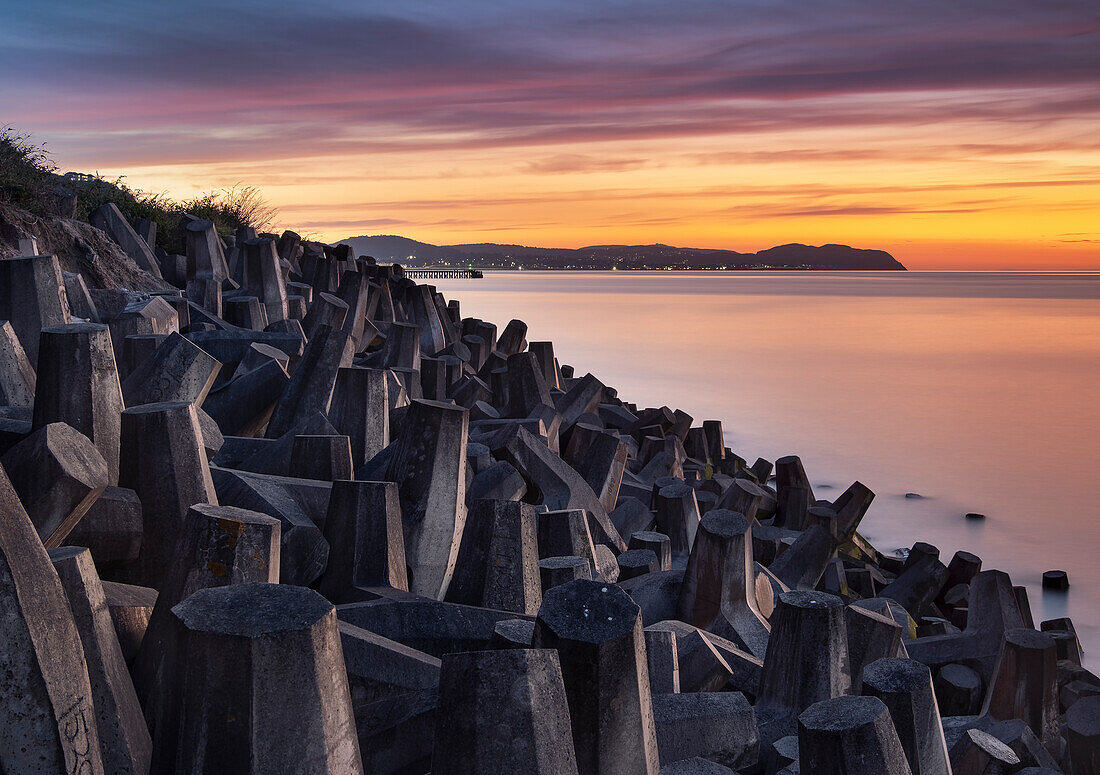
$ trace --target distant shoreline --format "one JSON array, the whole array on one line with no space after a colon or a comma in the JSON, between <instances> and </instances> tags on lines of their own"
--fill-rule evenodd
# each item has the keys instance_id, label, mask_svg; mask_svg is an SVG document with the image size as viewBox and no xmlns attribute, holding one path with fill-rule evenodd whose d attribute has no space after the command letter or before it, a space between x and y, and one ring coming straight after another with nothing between
<instances>
[{"instance_id":1,"label":"distant shoreline","mask_svg":"<svg viewBox=\"0 0 1100 775\"><path fill-rule=\"evenodd\" d=\"M491 243L436 245L396 235L362 235L339 240L331 244L347 244L358 256L367 255L382 263L395 263L412 268L434 267L491 270L655 271L816 270L840 271L859 270L905 271L906 267L886 251L831 244L818 246L790 243L755 252L744 253L731 250L672 246L663 244L641 245L596 245L577 248L553 248Z\"/></svg>"}]
</instances>

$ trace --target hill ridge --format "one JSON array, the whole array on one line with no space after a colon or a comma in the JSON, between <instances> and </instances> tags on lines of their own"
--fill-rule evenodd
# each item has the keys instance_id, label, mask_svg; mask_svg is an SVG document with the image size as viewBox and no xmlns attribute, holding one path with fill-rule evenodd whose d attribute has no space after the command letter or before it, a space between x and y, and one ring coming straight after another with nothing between
<instances>
[{"instance_id":1,"label":"hill ridge","mask_svg":"<svg viewBox=\"0 0 1100 775\"><path fill-rule=\"evenodd\" d=\"M886 251L860 248L834 243L817 246L789 243L753 253L743 253L727 249L680 247L657 243L646 245L595 245L576 248L551 248L499 243L463 243L448 245L436 245L397 235L362 235L343 239L334 244L350 244L358 255L370 255L380 261L419 266L442 264L474 265L481 268L570 269L762 269L875 270L906 270L905 266Z\"/></svg>"}]
</instances>

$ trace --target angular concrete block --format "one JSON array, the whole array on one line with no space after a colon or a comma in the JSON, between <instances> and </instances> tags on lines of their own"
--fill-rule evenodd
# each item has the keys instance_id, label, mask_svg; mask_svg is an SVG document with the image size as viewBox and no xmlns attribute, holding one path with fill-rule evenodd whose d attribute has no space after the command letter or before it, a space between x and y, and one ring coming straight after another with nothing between
<instances>
[{"instance_id":1,"label":"angular concrete block","mask_svg":"<svg viewBox=\"0 0 1100 775\"><path fill-rule=\"evenodd\" d=\"M542 600L536 520L533 506L517 502L480 500L472 503L468 513L451 583L446 596L447 601L530 615L537 614Z\"/></svg>"},{"instance_id":2,"label":"angular concrete block","mask_svg":"<svg viewBox=\"0 0 1100 775\"><path fill-rule=\"evenodd\" d=\"M888 709L913 775L951 775L951 767L929 669L921 663L908 659L886 658L870 663L863 671L863 695L879 698Z\"/></svg>"},{"instance_id":3,"label":"angular concrete block","mask_svg":"<svg viewBox=\"0 0 1100 775\"><path fill-rule=\"evenodd\" d=\"M335 382L329 412L330 421L337 430L351 439L353 465L357 468L372 458L390 443L388 400L388 388L385 371L356 367L339 369Z\"/></svg>"},{"instance_id":4,"label":"angular concrete block","mask_svg":"<svg viewBox=\"0 0 1100 775\"><path fill-rule=\"evenodd\" d=\"M195 404L173 402L149 404L127 410L122 414L120 485L133 490L141 500L143 517L143 541L139 559L119 571L120 581L158 588L174 553L180 530L190 507L196 504L217 504L217 496L211 479Z\"/></svg>"},{"instance_id":5,"label":"angular concrete block","mask_svg":"<svg viewBox=\"0 0 1100 775\"><path fill-rule=\"evenodd\" d=\"M598 582L578 580L554 588L545 595L536 624L533 647L558 649L569 705L578 772L587 775L627 772L656 774L660 770L640 608L620 588Z\"/></svg>"},{"instance_id":6,"label":"angular concrete block","mask_svg":"<svg viewBox=\"0 0 1100 775\"><path fill-rule=\"evenodd\" d=\"M442 600L450 583L466 517L465 496L465 476L468 411L450 404L418 400L413 403L397 441L397 447L387 469L386 480L398 483L405 528L406 561L410 569L410 592Z\"/></svg>"},{"instance_id":7,"label":"angular concrete block","mask_svg":"<svg viewBox=\"0 0 1100 775\"><path fill-rule=\"evenodd\" d=\"M1013 770L1020 764L1019 758L1009 747L987 732L975 728L967 730L952 746L950 752L952 770L959 775L990 775Z\"/></svg>"},{"instance_id":8,"label":"angular concrete block","mask_svg":"<svg viewBox=\"0 0 1100 775\"><path fill-rule=\"evenodd\" d=\"M238 376L209 393L201 407L211 416L224 434L249 437L259 435L267 424L279 399L290 381L282 362L272 359L258 367Z\"/></svg>"},{"instance_id":9,"label":"angular concrete block","mask_svg":"<svg viewBox=\"0 0 1100 775\"><path fill-rule=\"evenodd\" d=\"M50 558L65 591L82 644L90 680L102 758L106 772L139 775L149 772L152 742L122 651L103 588L88 550L80 547L65 547L50 550Z\"/></svg>"},{"instance_id":10,"label":"angular concrete block","mask_svg":"<svg viewBox=\"0 0 1100 775\"><path fill-rule=\"evenodd\" d=\"M64 423L51 423L40 428L7 451L0 460L46 548L54 548L60 545L107 487L109 476L106 461L90 440Z\"/></svg>"},{"instance_id":11,"label":"angular concrete block","mask_svg":"<svg viewBox=\"0 0 1100 775\"><path fill-rule=\"evenodd\" d=\"M787 549L769 566L769 570L791 589L812 590L816 588L837 548L837 540L828 530L820 525L815 524L802 531L792 545Z\"/></svg>"},{"instance_id":12,"label":"angular concrete block","mask_svg":"<svg viewBox=\"0 0 1100 775\"><path fill-rule=\"evenodd\" d=\"M212 467L211 473L221 504L258 512L279 520L281 524L280 559L280 583L295 585L313 584L325 569L329 554L329 546L323 535L324 519L331 495L331 483L282 477Z\"/></svg>"},{"instance_id":13,"label":"angular concrete block","mask_svg":"<svg viewBox=\"0 0 1100 775\"><path fill-rule=\"evenodd\" d=\"M6 678L0 682L0 707L5 708L5 722L0 733L0 760L6 773L84 773L104 775L93 696L81 640L63 587L46 552L6 475L0 468L0 606L4 647L0 652L0 668Z\"/></svg>"},{"instance_id":14,"label":"angular concrete block","mask_svg":"<svg viewBox=\"0 0 1100 775\"><path fill-rule=\"evenodd\" d=\"M709 511L700 523L681 589L678 610L679 619L731 640L759 658L763 659L768 647L770 627L758 608L756 601L756 579L753 567L751 525L743 515L722 509Z\"/></svg>"},{"instance_id":15,"label":"angular concrete block","mask_svg":"<svg viewBox=\"0 0 1100 775\"><path fill-rule=\"evenodd\" d=\"M616 559L619 570L618 579L625 580L647 573L653 573L661 570L660 561L651 549L634 549L622 553Z\"/></svg>"},{"instance_id":16,"label":"angular concrete block","mask_svg":"<svg viewBox=\"0 0 1100 775\"><path fill-rule=\"evenodd\" d=\"M961 716L978 715L982 701L982 678L973 670L961 664L948 664L940 668L933 682L938 705L942 716Z\"/></svg>"},{"instance_id":17,"label":"angular concrete block","mask_svg":"<svg viewBox=\"0 0 1100 775\"><path fill-rule=\"evenodd\" d=\"M131 666L136 657L148 625L157 597L157 591L151 588L108 581L104 580L101 584L103 588L106 602L125 661Z\"/></svg>"},{"instance_id":18,"label":"angular concrete block","mask_svg":"<svg viewBox=\"0 0 1100 775\"><path fill-rule=\"evenodd\" d=\"M816 703L800 714L798 721L799 755L800 770L809 773L828 773L838 775L911 775L902 746L886 706L875 697L837 697Z\"/></svg>"},{"instance_id":19,"label":"angular concrete block","mask_svg":"<svg viewBox=\"0 0 1100 775\"><path fill-rule=\"evenodd\" d=\"M341 620L399 642L411 648L439 657L449 653L492 649L496 626L502 621L516 619L517 615L513 613L426 599L393 590L375 590L386 594L371 601L347 604L338 607L338 614Z\"/></svg>"},{"instance_id":20,"label":"angular concrete block","mask_svg":"<svg viewBox=\"0 0 1100 775\"><path fill-rule=\"evenodd\" d=\"M616 553L626 550L625 543L612 522L597 495L581 476L551 451L547 445L528 431L518 426L503 428L492 437L489 444L495 455L507 459L541 495L543 504L550 510L583 509L589 514L594 541L607 544Z\"/></svg>"},{"instance_id":21,"label":"angular concrete block","mask_svg":"<svg viewBox=\"0 0 1100 775\"><path fill-rule=\"evenodd\" d=\"M853 694L861 691L864 670L866 666L878 660L898 656L904 634L900 625L893 619L870 610L850 604L844 611L852 688Z\"/></svg>"},{"instance_id":22,"label":"angular concrete block","mask_svg":"<svg viewBox=\"0 0 1100 775\"><path fill-rule=\"evenodd\" d=\"M0 319L9 321L24 350L31 367L38 371L39 332L45 328L69 324L71 320L65 288L57 257L52 255L35 255L0 260Z\"/></svg>"},{"instance_id":23,"label":"angular concrete block","mask_svg":"<svg viewBox=\"0 0 1100 775\"><path fill-rule=\"evenodd\" d=\"M1066 712L1066 737L1073 765L1072 770L1073 775L1089 775L1100 771L1100 695L1079 700Z\"/></svg>"},{"instance_id":24,"label":"angular concrete block","mask_svg":"<svg viewBox=\"0 0 1100 775\"><path fill-rule=\"evenodd\" d=\"M651 694L655 697L661 694L676 694L680 693L679 668L676 633L670 630L646 629L644 633L646 648L647 663L650 677Z\"/></svg>"},{"instance_id":25,"label":"angular concrete block","mask_svg":"<svg viewBox=\"0 0 1100 775\"><path fill-rule=\"evenodd\" d=\"M336 480L350 480L353 475L352 451L349 437L341 435L310 435L295 435L291 454L290 473L292 477L332 482Z\"/></svg>"},{"instance_id":26,"label":"angular concrete block","mask_svg":"<svg viewBox=\"0 0 1100 775\"><path fill-rule=\"evenodd\" d=\"M119 314L111 318L108 322L116 360L121 360L123 353L123 344L130 335L166 335L179 331L179 316L174 307L162 297L156 296L151 298L142 298L129 302Z\"/></svg>"},{"instance_id":27,"label":"angular concrete block","mask_svg":"<svg viewBox=\"0 0 1100 775\"><path fill-rule=\"evenodd\" d=\"M358 588L383 586L408 591L403 530L397 484L388 482L335 481L332 487L323 534L330 547L328 562L317 588L326 598L335 603L352 602L362 598Z\"/></svg>"},{"instance_id":28,"label":"angular concrete block","mask_svg":"<svg viewBox=\"0 0 1100 775\"><path fill-rule=\"evenodd\" d=\"M505 328L500 334L496 344L496 350L506 357L522 352L526 347L527 324L520 320L514 319L509 321Z\"/></svg>"},{"instance_id":29,"label":"angular concrete block","mask_svg":"<svg viewBox=\"0 0 1100 775\"><path fill-rule=\"evenodd\" d=\"M434 735L436 700L441 664L439 659L407 647L399 643L342 621L338 624L358 737L365 771L371 773L395 773L420 768L425 771L430 767Z\"/></svg>"},{"instance_id":30,"label":"angular concrete block","mask_svg":"<svg viewBox=\"0 0 1100 775\"><path fill-rule=\"evenodd\" d=\"M153 354L130 373L122 384L126 405L131 408L142 404L176 401L196 403L201 406L211 389L222 367L221 363L208 353L176 332L172 332L156 349Z\"/></svg>"},{"instance_id":31,"label":"angular concrete block","mask_svg":"<svg viewBox=\"0 0 1100 775\"><path fill-rule=\"evenodd\" d=\"M851 693L851 683L843 600L825 593L795 590L780 595L771 620L772 630L764 662L761 688L756 707L762 726L762 743L767 743L793 732L793 719L813 704Z\"/></svg>"},{"instance_id":32,"label":"angular concrete block","mask_svg":"<svg viewBox=\"0 0 1100 775\"><path fill-rule=\"evenodd\" d=\"M518 772L549 775L569 775L578 773L571 732L569 710L557 652L543 649L511 649L451 654L443 657L439 688L439 702L432 769L433 775L510 775Z\"/></svg>"},{"instance_id":33,"label":"angular concrete block","mask_svg":"<svg viewBox=\"0 0 1100 775\"><path fill-rule=\"evenodd\" d=\"M671 548L674 558L678 556L686 558L693 545L699 525L699 512L694 489L682 482L665 486L658 491L654 499L657 531L669 536L671 543Z\"/></svg>"},{"instance_id":34,"label":"angular concrete block","mask_svg":"<svg viewBox=\"0 0 1100 775\"><path fill-rule=\"evenodd\" d=\"M273 323L288 318L287 295L279 260L276 242L273 238L256 238L246 240L239 246L242 253L243 279L242 287L250 294L261 300L265 308L267 319Z\"/></svg>"},{"instance_id":35,"label":"angular concrete block","mask_svg":"<svg viewBox=\"0 0 1100 775\"><path fill-rule=\"evenodd\" d=\"M1054 640L1049 634L1028 629L1011 629L1006 631L992 680L985 698L982 713L998 720L1022 719L1029 725L1051 755L1057 757L1061 755L1061 744L1059 739L1057 683L1057 654Z\"/></svg>"},{"instance_id":36,"label":"angular concrete block","mask_svg":"<svg viewBox=\"0 0 1100 775\"><path fill-rule=\"evenodd\" d=\"M573 556L556 556L540 559L539 565L541 588L543 594L555 587L577 579L592 580L592 566L590 561L587 557Z\"/></svg>"},{"instance_id":37,"label":"angular concrete block","mask_svg":"<svg viewBox=\"0 0 1100 775\"><path fill-rule=\"evenodd\" d=\"M83 323L43 329L35 395L34 428L40 428L51 423L64 422L92 441L107 463L110 484L118 484L121 415L124 406L109 328L101 324Z\"/></svg>"},{"instance_id":38,"label":"angular concrete block","mask_svg":"<svg viewBox=\"0 0 1100 775\"><path fill-rule=\"evenodd\" d=\"M177 741L154 740L154 765L184 775L215 771L262 774L281 772L363 774L363 770L334 606L312 590L275 584L250 583L200 590L172 610L183 638L184 661L178 680L179 703L176 710Z\"/></svg>"},{"instance_id":39,"label":"angular concrete block","mask_svg":"<svg viewBox=\"0 0 1100 775\"><path fill-rule=\"evenodd\" d=\"M93 211L89 218L91 225L106 232L139 268L159 279L162 278L160 267L153 252L153 246L147 243L135 230L113 202L106 202ZM152 234L155 241L155 226Z\"/></svg>"},{"instance_id":40,"label":"angular concrete block","mask_svg":"<svg viewBox=\"0 0 1100 775\"><path fill-rule=\"evenodd\" d=\"M189 509L152 613L133 670L134 684L143 705L150 730L155 738L171 739L176 732L164 726L178 700L174 677L180 666L180 639L170 612L173 607L200 589L253 582L275 582L279 577L279 554L280 524L277 520L262 514L233 507L199 504Z\"/></svg>"},{"instance_id":41,"label":"angular concrete block","mask_svg":"<svg viewBox=\"0 0 1100 775\"><path fill-rule=\"evenodd\" d=\"M672 632L675 637L680 689L683 693L715 692L725 690L733 674L733 669L712 640L707 635L697 628L679 621L667 620L646 626L646 632Z\"/></svg>"},{"instance_id":42,"label":"angular concrete block","mask_svg":"<svg viewBox=\"0 0 1100 775\"><path fill-rule=\"evenodd\" d=\"M194 218L184 225L184 237L187 260L187 277L208 279L218 287L230 276L221 241L214 225L211 221Z\"/></svg>"},{"instance_id":43,"label":"angular concrete block","mask_svg":"<svg viewBox=\"0 0 1100 775\"><path fill-rule=\"evenodd\" d=\"M758 761L759 743L755 716L752 707L742 694L735 692L718 693L668 694L654 696L653 708L661 759L664 764L694 757L700 757L731 768L750 767Z\"/></svg>"},{"instance_id":44,"label":"angular concrete block","mask_svg":"<svg viewBox=\"0 0 1100 775\"><path fill-rule=\"evenodd\" d=\"M788 456L777 459L775 464L777 503L775 525L794 530L801 530L805 528L807 511L816 502L813 491L800 458L796 456Z\"/></svg>"},{"instance_id":45,"label":"angular concrete block","mask_svg":"<svg viewBox=\"0 0 1100 775\"><path fill-rule=\"evenodd\" d=\"M0 406L19 407L33 407L36 381L35 371L14 329L9 321L0 319Z\"/></svg>"},{"instance_id":46,"label":"angular concrete block","mask_svg":"<svg viewBox=\"0 0 1100 775\"><path fill-rule=\"evenodd\" d=\"M478 500L521 500L527 492L526 482L516 469L509 463L505 461L496 461L484 469L475 473L470 482L466 495L466 500L468 504Z\"/></svg>"},{"instance_id":47,"label":"angular concrete block","mask_svg":"<svg viewBox=\"0 0 1100 775\"><path fill-rule=\"evenodd\" d=\"M310 338L307 346L273 412L266 431L266 438L277 438L289 431L298 423L317 412L328 412L332 394L339 371L342 367L350 366L353 353L350 336L340 329L322 325Z\"/></svg>"}]
</instances>

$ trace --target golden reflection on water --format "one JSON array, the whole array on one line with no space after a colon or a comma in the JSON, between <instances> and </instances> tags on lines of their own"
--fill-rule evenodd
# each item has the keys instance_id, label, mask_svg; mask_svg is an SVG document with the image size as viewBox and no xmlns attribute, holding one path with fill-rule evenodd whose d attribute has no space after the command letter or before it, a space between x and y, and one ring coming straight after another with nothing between
<instances>
[{"instance_id":1,"label":"golden reflection on water","mask_svg":"<svg viewBox=\"0 0 1100 775\"><path fill-rule=\"evenodd\" d=\"M821 498L832 498L857 477L879 494L861 531L884 552L925 539L939 546L946 562L957 548L972 551L1028 588L1036 620L1071 614L1095 668L1100 665L1100 524L1100 274L942 273L492 273L483 280L439 282L438 289L462 302L463 314L504 324L513 316L529 323L529 340L553 340L559 359L618 388L624 400L685 409L697 419L722 419L730 446L748 460L800 454ZM1039 584L1042 570L1066 568L1072 585L1069 595L1042 593ZM969 510L988 514L984 524L967 523L961 516ZM921 493L921 499L904 499L905 492Z\"/></svg>"}]
</instances>

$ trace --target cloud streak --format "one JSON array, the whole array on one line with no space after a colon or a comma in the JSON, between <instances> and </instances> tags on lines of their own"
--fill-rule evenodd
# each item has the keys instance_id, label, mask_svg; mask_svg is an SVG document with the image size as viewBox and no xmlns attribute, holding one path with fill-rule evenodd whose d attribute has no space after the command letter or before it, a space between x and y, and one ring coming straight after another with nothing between
<instances>
[{"instance_id":1,"label":"cloud streak","mask_svg":"<svg viewBox=\"0 0 1100 775\"><path fill-rule=\"evenodd\" d=\"M26 98L28 120L68 126L81 120L60 106L62 96L86 112L88 126L102 132L121 123L146 130L144 143L129 136L107 155L147 157L179 145L178 162L193 161L204 153L252 155L284 148L293 153L341 154L352 148L376 151L648 138L868 122L911 123L946 114L958 117L1040 121L1098 109L1094 86L1100 67L1100 18L1092 2L1063 2L1045 10L1026 0L991 3L881 3L870 0L831 0L815 5L695 2L683 14L668 14L655 4L596 3L587 13L569 3L539 26L514 15L549 13L542 3L521 3L511 12L494 15L479 4L434 5L414 19L395 16L395 7L370 4L354 12L330 2L270 11L251 3L196 4L186 13L179 4L116 4L116 13L89 16L82 5L47 1L17 14L1 39L0 64L9 75L0 91ZM49 18L51 36L38 36Z\"/></svg>"},{"instance_id":2,"label":"cloud streak","mask_svg":"<svg viewBox=\"0 0 1100 775\"><path fill-rule=\"evenodd\" d=\"M896 0L687 0L674 4L652 0L427 0L403 4L338 0L291 4L267 0L115 1L40 0L6 8L0 33L0 101L7 120L49 141L64 166L139 174L152 190L258 182L284 211L316 229L403 229L418 224L437 230L550 230L556 222L591 229L590 242L623 241L614 228L660 229L709 219L711 235L756 221L799 221L821 226L821 241L844 238L858 224L949 221L1030 206L1059 212L1056 228L1069 231L1098 197L1100 154L1094 128L1100 117L1100 13L1094 0Z\"/></svg>"}]
</instances>

